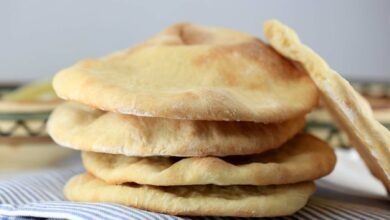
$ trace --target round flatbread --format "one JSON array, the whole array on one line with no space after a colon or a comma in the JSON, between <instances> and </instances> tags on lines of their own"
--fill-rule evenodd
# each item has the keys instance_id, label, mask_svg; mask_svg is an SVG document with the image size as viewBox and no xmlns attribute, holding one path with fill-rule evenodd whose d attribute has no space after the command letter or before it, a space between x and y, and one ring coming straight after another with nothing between
<instances>
[{"instance_id":1,"label":"round flatbread","mask_svg":"<svg viewBox=\"0 0 390 220\"><path fill-rule=\"evenodd\" d=\"M321 91L322 97L326 107L341 127L347 134L350 140L374 175L381 180L390 193L390 133L388 129L382 125L375 119L371 108L361 95L355 91L351 85L335 71L331 69L325 61L311 49L301 43L296 33L291 29L277 21L269 21L265 23L264 30L266 36L272 46L279 52L290 59L299 62Z\"/></svg>"},{"instance_id":2,"label":"round flatbread","mask_svg":"<svg viewBox=\"0 0 390 220\"><path fill-rule=\"evenodd\" d=\"M328 174L332 171L335 165L336 159L333 149L324 142L308 134L299 134L280 148L260 154L244 156L235 156L219 158L215 157L199 157L185 158L163 157L129 157L125 156L90 152L82 152L82 158L86 170L95 176L111 184L121 184L130 182L134 182L140 184L166 186L187 185L204 185L208 184L221 185L259 185L288 184L306 181L313 180Z\"/></svg>"},{"instance_id":3,"label":"round flatbread","mask_svg":"<svg viewBox=\"0 0 390 220\"><path fill-rule=\"evenodd\" d=\"M315 86L307 75L258 39L244 33L218 28L209 28L187 24L179 24L171 27L152 39L134 48L99 59L91 59L82 61L69 68L60 71L53 80L54 89L61 98L69 100L74 100L103 110L140 116L193 120L242 121L251 121L267 123L281 122L304 114L310 111L318 102L318 92Z\"/></svg>"},{"instance_id":4,"label":"round flatbread","mask_svg":"<svg viewBox=\"0 0 390 220\"><path fill-rule=\"evenodd\" d=\"M177 120L160 118L141 117L101 111L88 106L70 102L62 105L55 109L48 122L48 132L55 141L61 145L85 151L89 151L116 154L121 154L129 156L182 156L186 157L197 156L214 156L237 155L260 153L270 149L277 148L291 138L304 127L304 116L276 124L268 124L249 122L196 121Z\"/></svg>"},{"instance_id":5,"label":"round flatbread","mask_svg":"<svg viewBox=\"0 0 390 220\"><path fill-rule=\"evenodd\" d=\"M151 211L176 215L197 216L229 216L252 217L265 217L290 215L302 208L307 202L310 196L315 190L315 186L313 182L308 182L289 185L269 186L215 186L211 185L203 186L181 186L161 187L141 185L111 185L88 174L82 174L71 179L65 187L64 192L65 196L70 200L80 202L106 202L119 204Z\"/></svg>"}]
</instances>

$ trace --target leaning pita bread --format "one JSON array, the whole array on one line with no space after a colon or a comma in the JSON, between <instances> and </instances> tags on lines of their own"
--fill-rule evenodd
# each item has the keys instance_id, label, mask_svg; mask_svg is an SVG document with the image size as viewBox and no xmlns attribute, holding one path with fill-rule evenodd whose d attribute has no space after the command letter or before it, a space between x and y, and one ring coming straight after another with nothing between
<instances>
[{"instance_id":1,"label":"leaning pita bread","mask_svg":"<svg viewBox=\"0 0 390 220\"><path fill-rule=\"evenodd\" d=\"M300 183L290 185L268 186L215 186L211 185L203 186L180 186L160 187L130 184L126 185L111 185L88 174L82 174L71 179L65 187L64 194L70 200L80 202L106 202L115 203L156 212L166 213L176 215L199 216L230 216L253 217L283 216L292 214L304 206L315 189L315 185L311 182Z\"/></svg>"},{"instance_id":2,"label":"leaning pita bread","mask_svg":"<svg viewBox=\"0 0 390 220\"><path fill-rule=\"evenodd\" d=\"M209 157L175 158L171 157L129 157L125 156L90 152L83 152L82 156L84 165L87 171L99 178L111 184L121 184L130 182L134 182L140 184L166 186L189 185L204 185L208 184L221 185L259 185L288 184L312 180L316 179L331 172L334 167L336 160L333 150L327 144L312 136L307 134L299 134L280 148L256 155L224 157L225 158Z\"/></svg>"},{"instance_id":3,"label":"leaning pita bread","mask_svg":"<svg viewBox=\"0 0 390 220\"><path fill-rule=\"evenodd\" d=\"M265 23L264 30L266 36L272 46L279 52L292 60L299 62L307 72L320 90L326 106L339 124L348 135L350 140L375 176L381 180L390 193L390 132L383 126L379 122L375 120L371 109L367 102L353 89L349 83L336 72L330 68L322 58L309 48L301 43L295 32L277 21L269 21Z\"/></svg>"},{"instance_id":4,"label":"leaning pita bread","mask_svg":"<svg viewBox=\"0 0 390 220\"><path fill-rule=\"evenodd\" d=\"M55 90L60 97L69 100L73 100L105 110L126 114L142 116L192 120L245 121L253 121L266 123L279 122L302 115L308 112L318 103L318 92L311 80L304 72L299 70L289 61L278 54L270 47L254 37L240 32L219 28L209 28L187 24L178 24L169 28L152 39L134 48L99 59L91 59L82 61L58 73L55 77L53 83Z\"/></svg>"},{"instance_id":5,"label":"leaning pita bread","mask_svg":"<svg viewBox=\"0 0 390 220\"><path fill-rule=\"evenodd\" d=\"M52 114L48 123L48 132L55 141L61 145L81 150L125 155L130 156L206 156L211 155L218 156L260 153L270 149L279 147L303 128L304 124L304 116L276 124L269 124L246 122L191 121L144 117L140 117L97 110L88 106L69 102L58 107Z\"/></svg>"}]
</instances>

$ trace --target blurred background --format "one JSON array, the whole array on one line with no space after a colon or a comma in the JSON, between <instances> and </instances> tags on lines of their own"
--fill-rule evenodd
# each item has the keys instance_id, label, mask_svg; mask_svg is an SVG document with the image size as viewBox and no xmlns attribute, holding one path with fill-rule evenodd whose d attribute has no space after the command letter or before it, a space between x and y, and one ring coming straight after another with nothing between
<instances>
[{"instance_id":1,"label":"blurred background","mask_svg":"<svg viewBox=\"0 0 390 220\"><path fill-rule=\"evenodd\" d=\"M276 18L293 27L305 42L322 55L330 65L348 79L378 81L390 81L390 0L342 0L321 1L301 0L295 1L217 0L211 1L199 0L195 1L183 0L154 1L116 0L109 1L97 0L71 0L63 1L41 0L33 1L11 0L0 0L0 82L26 82L34 79L49 78L59 70L68 66L83 58L103 56L111 52L129 47L153 35L175 22L188 21L205 25L223 26L240 30L262 37L262 22L268 19Z\"/></svg>"}]
</instances>

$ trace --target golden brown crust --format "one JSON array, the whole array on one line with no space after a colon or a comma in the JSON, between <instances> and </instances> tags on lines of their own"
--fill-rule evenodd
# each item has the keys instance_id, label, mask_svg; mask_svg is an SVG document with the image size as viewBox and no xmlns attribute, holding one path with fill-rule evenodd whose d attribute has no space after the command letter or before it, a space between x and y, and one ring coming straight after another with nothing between
<instances>
[{"instance_id":1,"label":"golden brown crust","mask_svg":"<svg viewBox=\"0 0 390 220\"><path fill-rule=\"evenodd\" d=\"M204 185L208 184L221 185L261 185L288 184L306 181L313 180L328 174L333 170L336 160L333 150L324 142L308 134L299 134L280 148L260 154L244 156L234 156L221 158L213 157L200 157L184 158L162 157L129 157L125 156L99 153L87 152L82 153L83 162L86 170L95 176L111 184L121 184L130 182L134 182L140 184L164 186L187 185Z\"/></svg>"},{"instance_id":2,"label":"golden brown crust","mask_svg":"<svg viewBox=\"0 0 390 220\"><path fill-rule=\"evenodd\" d=\"M175 215L198 216L229 216L252 217L266 217L290 215L302 208L307 202L310 196L315 191L315 186L313 182L308 182L288 185L270 186L215 186L211 185L203 186L182 186L160 187L141 185L110 185L88 174L82 174L71 179L65 187L64 192L65 196L70 200L80 202L106 202L119 204L161 213L165 213Z\"/></svg>"},{"instance_id":3,"label":"golden brown crust","mask_svg":"<svg viewBox=\"0 0 390 220\"><path fill-rule=\"evenodd\" d=\"M140 117L96 110L88 106L75 103L66 103L55 109L48 122L48 132L57 143L61 145L85 151L119 154L130 156L203 156L214 155L214 156L237 155L260 153L270 149L277 148L291 138L304 127L304 118L300 117L276 124L267 124L248 122L195 121L178 120L159 118Z\"/></svg>"},{"instance_id":4,"label":"golden brown crust","mask_svg":"<svg viewBox=\"0 0 390 220\"><path fill-rule=\"evenodd\" d=\"M105 110L139 116L160 117L176 119L197 120L253 121L266 123L279 122L302 115L308 112L318 103L318 92L310 78L267 45L247 34L218 28L208 28L186 24L180 24L172 27L143 44L127 51L119 52L98 60L84 60L73 66L58 73L55 77L53 82L54 88L58 95L64 99L73 100Z\"/></svg>"},{"instance_id":5,"label":"golden brown crust","mask_svg":"<svg viewBox=\"0 0 390 220\"><path fill-rule=\"evenodd\" d=\"M323 59L308 47L302 44L294 31L277 21L270 21L265 23L264 30L266 36L272 46L279 52L290 59L299 62L321 91L322 97L327 108L342 128L347 134L351 142L357 150L375 176L381 180L389 192L390 190L390 132L375 119L369 105L352 87L352 86L335 71L331 69Z\"/></svg>"}]
</instances>

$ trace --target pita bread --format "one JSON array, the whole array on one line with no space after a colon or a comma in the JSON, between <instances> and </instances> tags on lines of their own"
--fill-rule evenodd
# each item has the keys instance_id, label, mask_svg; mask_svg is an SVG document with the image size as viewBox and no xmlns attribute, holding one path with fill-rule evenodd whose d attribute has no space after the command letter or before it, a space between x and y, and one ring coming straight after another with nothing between
<instances>
[{"instance_id":1,"label":"pita bread","mask_svg":"<svg viewBox=\"0 0 390 220\"><path fill-rule=\"evenodd\" d=\"M91 173L95 176L111 184L121 184L130 182L134 182L140 184L166 186L185 185L204 185L208 184L221 185L261 185L288 184L312 180L316 179L329 173L333 170L336 160L333 150L324 142L308 134L299 134L280 148L260 154L255 155L226 157L222 158L212 157L175 158L171 157L129 157L125 156L90 152L83 152L82 155L84 165L87 171Z\"/></svg>"},{"instance_id":2,"label":"pita bread","mask_svg":"<svg viewBox=\"0 0 390 220\"><path fill-rule=\"evenodd\" d=\"M264 30L266 36L272 46L279 52L290 59L299 62L321 91L324 102L327 108L342 128L347 134L351 142L357 150L375 176L381 180L389 192L390 190L390 132L375 119L369 105L352 87L352 86L335 71L331 69L328 65L322 58L309 48L301 43L296 33L291 29L276 21L269 21L265 23Z\"/></svg>"},{"instance_id":3,"label":"pita bread","mask_svg":"<svg viewBox=\"0 0 390 220\"><path fill-rule=\"evenodd\" d=\"M67 184L64 191L65 196L70 200L80 202L104 202L115 203L156 212L166 213L175 215L198 216L226 216L259 217L282 216L292 214L304 206L315 189L314 183L308 182L289 185L269 186L215 186L211 185L203 186L184 186L158 187L142 185L111 185L88 174L82 174L71 179Z\"/></svg>"},{"instance_id":4,"label":"pita bread","mask_svg":"<svg viewBox=\"0 0 390 220\"><path fill-rule=\"evenodd\" d=\"M307 75L258 39L244 33L218 28L209 28L187 24L178 24L169 28L149 41L134 48L99 59L91 59L82 61L58 73L54 78L53 85L56 92L61 98L80 102L103 110L146 117L159 117L175 119L199 120L234 121L251 121L267 123L276 123L300 116L310 111L318 102L318 92L315 86Z\"/></svg>"},{"instance_id":5,"label":"pita bread","mask_svg":"<svg viewBox=\"0 0 390 220\"><path fill-rule=\"evenodd\" d=\"M53 139L61 145L85 151L89 151L116 154L121 154L129 156L206 156L211 155L215 156L236 155L259 153L278 147L291 138L304 127L304 118L300 117L277 124L267 124L248 122L191 121L143 117L101 111L87 106L75 103L66 103L55 109L48 122L48 131Z\"/></svg>"}]
</instances>

